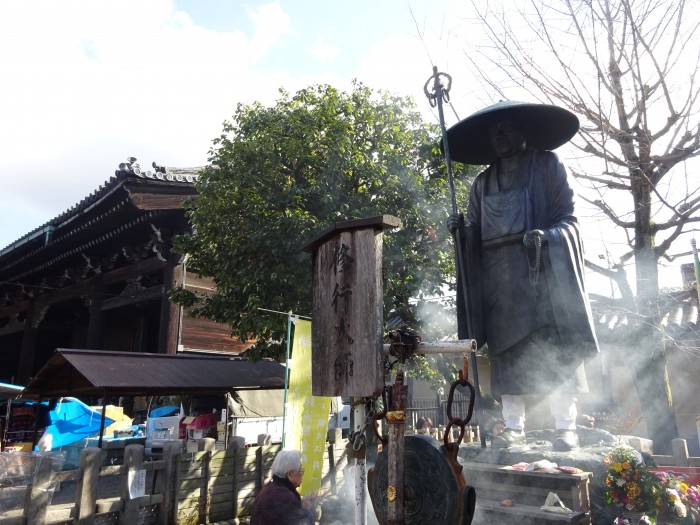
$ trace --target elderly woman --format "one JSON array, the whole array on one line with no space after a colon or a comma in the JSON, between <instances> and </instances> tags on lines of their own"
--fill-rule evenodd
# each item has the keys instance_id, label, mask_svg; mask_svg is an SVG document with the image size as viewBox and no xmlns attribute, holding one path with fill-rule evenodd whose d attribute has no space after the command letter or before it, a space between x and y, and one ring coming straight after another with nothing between
<instances>
[{"instance_id":1,"label":"elderly woman","mask_svg":"<svg viewBox=\"0 0 700 525\"><path fill-rule=\"evenodd\" d=\"M254 503L250 525L313 525L316 520L316 511L312 508L315 498L309 498L303 502L296 489L301 485L304 472L302 465L300 451L291 449L282 449L276 456L272 465L272 480L262 488Z\"/></svg>"}]
</instances>

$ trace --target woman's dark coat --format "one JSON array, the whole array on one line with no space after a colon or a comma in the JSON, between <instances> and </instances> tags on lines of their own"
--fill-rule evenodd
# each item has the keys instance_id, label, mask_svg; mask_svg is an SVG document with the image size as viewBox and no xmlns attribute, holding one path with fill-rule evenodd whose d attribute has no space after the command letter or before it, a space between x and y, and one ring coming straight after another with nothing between
<instances>
[{"instance_id":1,"label":"woman's dark coat","mask_svg":"<svg viewBox=\"0 0 700 525\"><path fill-rule=\"evenodd\" d=\"M273 475L272 481L264 486L256 498L253 505L250 525L313 525L315 521L315 512L303 508L301 498L296 489L288 479L278 477Z\"/></svg>"}]
</instances>

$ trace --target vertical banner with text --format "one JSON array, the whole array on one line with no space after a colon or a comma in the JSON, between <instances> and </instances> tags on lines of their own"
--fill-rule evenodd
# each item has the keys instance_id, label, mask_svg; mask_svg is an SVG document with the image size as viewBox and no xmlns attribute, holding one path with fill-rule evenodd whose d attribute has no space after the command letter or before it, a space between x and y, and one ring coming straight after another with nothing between
<instances>
[{"instance_id":1,"label":"vertical banner with text","mask_svg":"<svg viewBox=\"0 0 700 525\"><path fill-rule=\"evenodd\" d=\"M294 331L288 397L287 419L285 431L285 447L299 449L302 454L302 461L305 472L299 493L304 496L321 488L322 471L331 400L329 397L316 397L312 395L312 367L311 322L306 320L296 320Z\"/></svg>"}]
</instances>

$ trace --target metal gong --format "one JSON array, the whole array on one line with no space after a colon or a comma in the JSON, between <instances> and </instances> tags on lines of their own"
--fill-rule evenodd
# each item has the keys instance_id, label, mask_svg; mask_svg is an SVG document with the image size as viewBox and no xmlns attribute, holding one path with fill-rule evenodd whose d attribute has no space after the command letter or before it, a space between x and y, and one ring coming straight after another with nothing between
<instances>
[{"instance_id":1,"label":"metal gong","mask_svg":"<svg viewBox=\"0 0 700 525\"><path fill-rule=\"evenodd\" d=\"M451 465L443 445L429 435L417 434L404 437L404 516L406 525L431 525L442 524L467 525L471 523L476 496L473 488L467 486L461 473L457 474ZM388 454L386 448L378 456L375 466L368 471L368 484L370 497L379 523L383 525L388 523L387 510L393 487L388 487Z\"/></svg>"}]
</instances>

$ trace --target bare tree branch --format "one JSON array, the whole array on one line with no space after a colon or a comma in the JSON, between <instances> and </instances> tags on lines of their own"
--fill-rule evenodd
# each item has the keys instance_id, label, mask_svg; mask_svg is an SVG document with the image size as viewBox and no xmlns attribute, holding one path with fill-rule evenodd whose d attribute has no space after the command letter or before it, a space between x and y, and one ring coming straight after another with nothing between
<instances>
[{"instance_id":1,"label":"bare tree branch","mask_svg":"<svg viewBox=\"0 0 700 525\"><path fill-rule=\"evenodd\" d=\"M700 127L697 122L700 94L696 81L700 63L700 21L690 15L687 0L668 2L661 0L533 0L518 5L518 10L496 12L491 3L482 8L473 0L474 11L489 40L478 57L490 64L489 73L480 76L503 99L515 87L528 92L541 101L564 105L582 117L577 148L588 157L600 159L603 169L591 169L584 159L572 174L590 191L598 192L597 198L581 193L581 198L598 209L614 224L624 230L635 249L622 255L620 260L638 259L647 253L658 259L680 234L684 224L695 223L700 212L688 191L685 198L669 198L659 186L661 181L674 173L675 167L700 154ZM633 206L625 213L608 204L607 190L631 194ZM674 232L652 251L646 248L655 245L654 235L663 229ZM656 282L657 278L638 275L638 282ZM654 262L636 265L647 272ZM477 67L477 59L470 55L470 62Z\"/></svg>"},{"instance_id":2,"label":"bare tree branch","mask_svg":"<svg viewBox=\"0 0 700 525\"><path fill-rule=\"evenodd\" d=\"M573 170L572 171L573 175L577 178L582 179L589 180L600 184L609 188L628 191L632 188L627 184L620 183L610 179L606 179L602 177L595 176L586 174Z\"/></svg>"},{"instance_id":3,"label":"bare tree branch","mask_svg":"<svg viewBox=\"0 0 700 525\"><path fill-rule=\"evenodd\" d=\"M631 288L623 265L616 265L613 270L599 265L588 259L585 259L584 263L586 267L606 277L615 281L622 296L630 299L635 297Z\"/></svg>"},{"instance_id":4,"label":"bare tree branch","mask_svg":"<svg viewBox=\"0 0 700 525\"><path fill-rule=\"evenodd\" d=\"M631 221L622 221L604 201L600 199L591 200L585 196L580 196L580 198L596 207L602 211L614 224L623 228L630 228L634 227L635 222Z\"/></svg>"}]
</instances>

